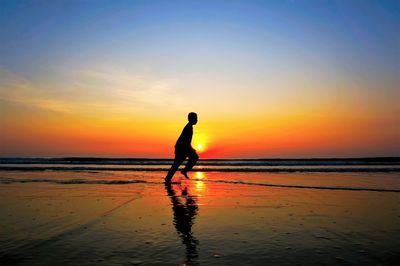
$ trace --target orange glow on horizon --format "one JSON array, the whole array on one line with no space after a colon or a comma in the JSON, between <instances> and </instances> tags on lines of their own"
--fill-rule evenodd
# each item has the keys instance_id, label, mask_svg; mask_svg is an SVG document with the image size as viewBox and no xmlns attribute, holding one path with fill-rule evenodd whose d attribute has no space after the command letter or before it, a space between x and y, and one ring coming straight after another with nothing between
<instances>
[{"instance_id":1,"label":"orange glow on horizon","mask_svg":"<svg viewBox=\"0 0 400 266\"><path fill-rule=\"evenodd\" d=\"M216 117L211 119L205 115L200 116L201 120L194 128L192 144L202 159L213 158L323 157L382 156L400 149L398 124L389 122L396 119L381 120L376 114L330 112L329 110L319 110L319 112L311 113L297 111L299 115L270 115L262 114L252 117L240 117L229 120ZM125 118L97 117L50 113L28 112L15 108L12 116L2 120L1 143L1 156L61 156L136 157L170 158L174 156L174 145L185 123L185 119L173 120L162 117Z\"/></svg>"}]
</instances>

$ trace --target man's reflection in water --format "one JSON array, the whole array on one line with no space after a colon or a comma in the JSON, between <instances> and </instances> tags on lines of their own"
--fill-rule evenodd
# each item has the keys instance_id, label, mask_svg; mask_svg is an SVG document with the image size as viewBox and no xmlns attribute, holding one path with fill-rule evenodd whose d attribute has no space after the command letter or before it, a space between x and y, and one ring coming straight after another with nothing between
<instances>
[{"instance_id":1,"label":"man's reflection in water","mask_svg":"<svg viewBox=\"0 0 400 266\"><path fill-rule=\"evenodd\" d=\"M181 188L179 184L175 187L170 183L166 183L165 187L170 198L172 203L172 207L174 216L174 225L178 234L182 240L182 242L186 247L186 264L193 264L193 260L198 257L197 246L199 243L193 235L192 228L193 223L194 225L194 219L198 211L197 200L195 196L189 195L187 187ZM177 195L177 190L181 191L181 195Z\"/></svg>"}]
</instances>

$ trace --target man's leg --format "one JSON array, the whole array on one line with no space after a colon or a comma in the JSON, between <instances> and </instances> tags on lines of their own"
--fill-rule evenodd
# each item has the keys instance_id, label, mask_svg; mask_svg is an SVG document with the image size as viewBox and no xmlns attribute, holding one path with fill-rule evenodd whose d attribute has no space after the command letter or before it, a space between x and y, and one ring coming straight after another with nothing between
<instances>
[{"instance_id":1,"label":"man's leg","mask_svg":"<svg viewBox=\"0 0 400 266\"><path fill-rule=\"evenodd\" d=\"M187 176L187 172L191 170L196 163L198 161L199 157L194 149L192 149L189 153L188 155L189 159L185 167L181 172L186 178L190 178Z\"/></svg>"},{"instance_id":2,"label":"man's leg","mask_svg":"<svg viewBox=\"0 0 400 266\"><path fill-rule=\"evenodd\" d=\"M166 183L167 182L170 182L173 176L181 164L182 164L186 157L185 155L181 154L177 153L179 154L175 154L174 162L173 163L165 178Z\"/></svg>"}]
</instances>

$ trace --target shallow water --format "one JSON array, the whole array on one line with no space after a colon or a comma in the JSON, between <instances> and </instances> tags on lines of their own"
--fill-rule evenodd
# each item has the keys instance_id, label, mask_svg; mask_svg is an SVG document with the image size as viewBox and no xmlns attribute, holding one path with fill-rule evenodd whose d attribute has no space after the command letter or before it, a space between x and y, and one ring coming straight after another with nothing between
<instances>
[{"instance_id":1,"label":"shallow water","mask_svg":"<svg viewBox=\"0 0 400 266\"><path fill-rule=\"evenodd\" d=\"M192 178L166 188L162 182L163 172L117 171L33 171L0 171L0 206L2 217L0 221L0 261L2 265L53 265L57 264L78 265L167 265L188 264L215 265L316 264L387 264L395 261L400 251L400 192L392 192L400 187L398 173L248 173L192 172ZM354 187L378 190L348 190ZM314 186L318 186L329 189L319 189Z\"/></svg>"},{"instance_id":2,"label":"shallow water","mask_svg":"<svg viewBox=\"0 0 400 266\"><path fill-rule=\"evenodd\" d=\"M354 172L350 173L324 172L273 173L269 172L209 172L195 171L191 174L192 180L197 181L243 185L277 187L319 189L360 190L390 192L400 192L400 172ZM62 171L58 170L34 171L25 170L21 171L3 171L0 171L0 183L6 184L15 183L39 183L72 184L134 184L138 183L155 184L162 184L165 172L141 171ZM179 180L180 178L177 173L174 179Z\"/></svg>"}]
</instances>

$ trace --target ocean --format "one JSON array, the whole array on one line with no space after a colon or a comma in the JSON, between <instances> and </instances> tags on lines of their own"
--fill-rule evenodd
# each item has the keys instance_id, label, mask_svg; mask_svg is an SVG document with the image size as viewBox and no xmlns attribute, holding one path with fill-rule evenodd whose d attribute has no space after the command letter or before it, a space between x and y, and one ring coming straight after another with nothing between
<instances>
[{"instance_id":1,"label":"ocean","mask_svg":"<svg viewBox=\"0 0 400 266\"><path fill-rule=\"evenodd\" d=\"M200 179L204 181L213 182L237 183L251 185L325 189L369 190L374 191L389 191L400 192L400 157L387 157L385 158L341 158L323 159L319 158L313 159L207 159L199 160L193 170L193 176L194 180ZM172 159L142 158L99 158L77 157L67 157L63 158L0 158L0 183L23 182L50 182L64 184L120 184L147 183L159 183L163 181L163 172L167 171L172 163ZM224 179L219 178L223 172ZM178 171L176 176L180 175Z\"/></svg>"},{"instance_id":2,"label":"ocean","mask_svg":"<svg viewBox=\"0 0 400 266\"><path fill-rule=\"evenodd\" d=\"M139 158L0 158L0 265L315 265L395 265L400 256L400 158L314 159L218 159L200 160L186 180L178 171L173 184L165 185L163 181L172 159Z\"/></svg>"}]
</instances>

